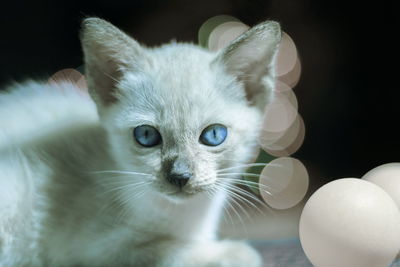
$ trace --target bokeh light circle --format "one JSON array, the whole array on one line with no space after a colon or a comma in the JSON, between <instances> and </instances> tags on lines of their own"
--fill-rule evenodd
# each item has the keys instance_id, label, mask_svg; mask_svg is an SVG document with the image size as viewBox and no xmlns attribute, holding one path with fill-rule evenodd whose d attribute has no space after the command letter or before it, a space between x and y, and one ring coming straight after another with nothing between
<instances>
[{"instance_id":1,"label":"bokeh light circle","mask_svg":"<svg viewBox=\"0 0 400 267\"><path fill-rule=\"evenodd\" d=\"M305 125L301 115L298 114L296 120L286 132L278 139L273 143L269 144L264 147L265 151L271 155L278 157L289 156L293 154L300 148L304 141L305 135Z\"/></svg>"},{"instance_id":2,"label":"bokeh light circle","mask_svg":"<svg viewBox=\"0 0 400 267\"><path fill-rule=\"evenodd\" d=\"M301 73L301 63L299 57L297 57L296 63L291 71L285 74L278 77L279 81L283 82L292 88L296 86L300 79Z\"/></svg>"},{"instance_id":3,"label":"bokeh light circle","mask_svg":"<svg viewBox=\"0 0 400 267\"><path fill-rule=\"evenodd\" d=\"M212 31L209 36L207 45L210 50L215 51L219 50L225 47L243 33L249 29L250 28L246 25L238 21L229 21L219 25L214 29Z\"/></svg>"},{"instance_id":4,"label":"bokeh light circle","mask_svg":"<svg viewBox=\"0 0 400 267\"><path fill-rule=\"evenodd\" d=\"M274 97L277 98L286 98L290 103L294 109L298 110L298 101L296 96L291 87L283 82L277 80L275 86L275 93Z\"/></svg>"},{"instance_id":5,"label":"bokeh light circle","mask_svg":"<svg viewBox=\"0 0 400 267\"><path fill-rule=\"evenodd\" d=\"M49 79L49 83L56 83L62 81L70 81L76 83L83 75L78 71L74 69L71 68L68 68L58 71L52 75Z\"/></svg>"},{"instance_id":6,"label":"bokeh light circle","mask_svg":"<svg viewBox=\"0 0 400 267\"><path fill-rule=\"evenodd\" d=\"M48 83L56 86L60 83L64 82L68 82L74 84L80 92L87 93L87 85L85 77L80 72L76 70L71 68L67 68L59 71L54 74L49 78Z\"/></svg>"},{"instance_id":7,"label":"bokeh light circle","mask_svg":"<svg viewBox=\"0 0 400 267\"><path fill-rule=\"evenodd\" d=\"M309 181L309 176L307 171L303 164L298 159L287 157L282 157L272 160L262 171L260 177L260 193L264 201L273 208L278 209L288 209L298 204L304 197L308 189Z\"/></svg>"},{"instance_id":8,"label":"bokeh light circle","mask_svg":"<svg viewBox=\"0 0 400 267\"><path fill-rule=\"evenodd\" d=\"M297 105L297 101L294 95L289 88L289 91L281 92L276 94L273 100L267 106L265 110L264 115L261 133L259 137L259 143L264 150L268 149L268 146L274 143L282 137L291 127L298 117L297 107L293 105Z\"/></svg>"},{"instance_id":9,"label":"bokeh light circle","mask_svg":"<svg viewBox=\"0 0 400 267\"><path fill-rule=\"evenodd\" d=\"M250 160L247 162L251 163L255 163L261 152L261 148L259 147L257 147L253 152L251 155Z\"/></svg>"},{"instance_id":10,"label":"bokeh light circle","mask_svg":"<svg viewBox=\"0 0 400 267\"><path fill-rule=\"evenodd\" d=\"M281 43L280 43L278 52L276 60L276 67L275 71L277 76L282 76L290 72L294 69L298 57L297 52L296 46L294 42L290 36L287 33L283 32L282 35Z\"/></svg>"},{"instance_id":11,"label":"bokeh light circle","mask_svg":"<svg viewBox=\"0 0 400 267\"><path fill-rule=\"evenodd\" d=\"M203 23L199 30L198 35L198 41L200 46L204 47L208 47L209 39L211 33L215 28L224 23L229 22L236 21L240 21L236 18L228 15L220 15L212 17Z\"/></svg>"},{"instance_id":12,"label":"bokeh light circle","mask_svg":"<svg viewBox=\"0 0 400 267\"><path fill-rule=\"evenodd\" d=\"M266 106L263 127L265 131L278 133L283 132L289 128L295 120L297 116L297 108L293 106L289 99L282 96L275 97L273 101Z\"/></svg>"}]
</instances>

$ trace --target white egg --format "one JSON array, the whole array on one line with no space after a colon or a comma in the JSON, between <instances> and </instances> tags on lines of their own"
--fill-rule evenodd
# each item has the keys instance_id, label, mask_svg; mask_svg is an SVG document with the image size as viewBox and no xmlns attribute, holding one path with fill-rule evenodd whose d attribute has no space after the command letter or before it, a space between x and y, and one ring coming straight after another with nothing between
<instances>
[{"instance_id":1,"label":"white egg","mask_svg":"<svg viewBox=\"0 0 400 267\"><path fill-rule=\"evenodd\" d=\"M400 209L400 163L388 163L375 168L365 174L362 178L375 184L379 186L385 190L393 199L397 204Z\"/></svg>"},{"instance_id":2,"label":"white egg","mask_svg":"<svg viewBox=\"0 0 400 267\"><path fill-rule=\"evenodd\" d=\"M373 183L364 180L352 178L346 178L333 181L321 187L308 200L302 212L299 228L300 240L305 253L311 262L318 267L383 267L391 263L400 249L400 212L392 198L382 189Z\"/></svg>"}]
</instances>

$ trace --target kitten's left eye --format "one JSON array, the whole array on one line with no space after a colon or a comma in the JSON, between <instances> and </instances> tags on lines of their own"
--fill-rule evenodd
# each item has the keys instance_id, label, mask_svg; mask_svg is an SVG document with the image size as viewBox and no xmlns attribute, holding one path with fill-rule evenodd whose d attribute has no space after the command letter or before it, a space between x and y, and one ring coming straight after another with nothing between
<instances>
[{"instance_id":1,"label":"kitten's left eye","mask_svg":"<svg viewBox=\"0 0 400 267\"><path fill-rule=\"evenodd\" d=\"M227 129L225 126L218 124L214 124L205 128L202 133L200 137L200 141L204 144L210 146L217 146L221 144L225 141L227 134Z\"/></svg>"},{"instance_id":2,"label":"kitten's left eye","mask_svg":"<svg viewBox=\"0 0 400 267\"><path fill-rule=\"evenodd\" d=\"M136 141L141 145L145 147L152 147L158 145L161 141L161 136L157 129L149 125L142 125L135 128L133 134Z\"/></svg>"}]
</instances>

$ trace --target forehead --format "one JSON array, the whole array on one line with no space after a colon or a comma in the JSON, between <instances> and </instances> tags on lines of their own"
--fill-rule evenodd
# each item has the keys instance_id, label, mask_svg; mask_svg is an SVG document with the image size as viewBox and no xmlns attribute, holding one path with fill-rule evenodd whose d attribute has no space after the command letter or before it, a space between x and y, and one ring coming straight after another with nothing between
<instances>
[{"instance_id":1,"label":"forehead","mask_svg":"<svg viewBox=\"0 0 400 267\"><path fill-rule=\"evenodd\" d=\"M217 93L214 89L215 86L216 76L212 70L210 64L214 57L213 53L191 45L179 44L171 44L152 51L152 65L148 72L152 77L152 81L157 88L159 94L170 101L176 99L191 101L195 99L201 99L209 94Z\"/></svg>"},{"instance_id":2,"label":"forehead","mask_svg":"<svg viewBox=\"0 0 400 267\"><path fill-rule=\"evenodd\" d=\"M128 89L129 93L128 102L136 112L145 113L151 120L165 128L176 129L189 129L201 127L205 124L215 122L222 119L220 110L226 105L224 97L218 85L218 78L215 72L211 69L210 64L215 56L209 52L190 45L170 45L156 50L152 50L151 57L152 61L150 66L139 75L133 74L126 77L123 87Z\"/></svg>"}]
</instances>

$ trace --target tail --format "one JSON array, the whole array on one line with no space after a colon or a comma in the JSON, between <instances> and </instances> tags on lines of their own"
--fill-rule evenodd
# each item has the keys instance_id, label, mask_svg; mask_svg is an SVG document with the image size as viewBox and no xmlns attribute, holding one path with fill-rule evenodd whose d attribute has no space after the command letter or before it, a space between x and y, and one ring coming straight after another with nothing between
<instances>
[{"instance_id":1,"label":"tail","mask_svg":"<svg viewBox=\"0 0 400 267\"><path fill-rule=\"evenodd\" d=\"M75 84L68 82L54 84L50 84L33 82L28 82L23 84L19 84L9 87L4 93L0 93L0 148L13 144L17 144L48 134L53 130L73 124L88 123L94 122L98 120L97 110L95 105L88 94L84 92Z\"/></svg>"}]
</instances>

